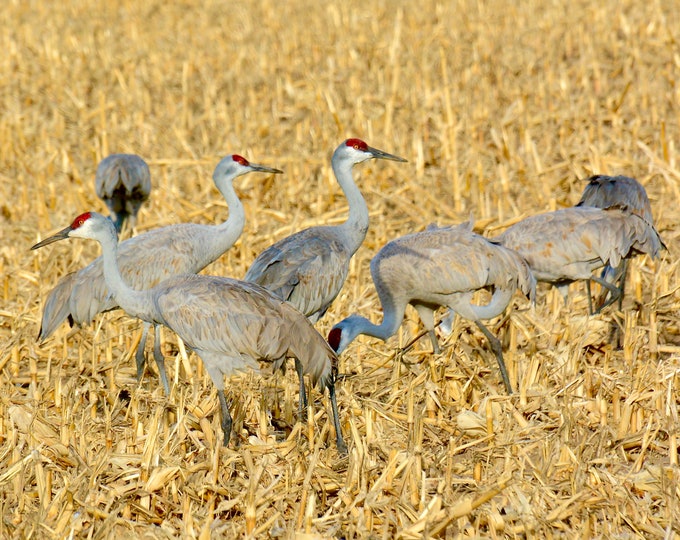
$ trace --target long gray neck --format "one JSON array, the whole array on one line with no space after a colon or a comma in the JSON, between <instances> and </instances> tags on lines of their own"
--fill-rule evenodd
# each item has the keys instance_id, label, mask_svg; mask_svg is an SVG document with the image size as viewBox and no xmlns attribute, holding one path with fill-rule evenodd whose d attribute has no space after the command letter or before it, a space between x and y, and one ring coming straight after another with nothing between
<instances>
[{"instance_id":1,"label":"long gray neck","mask_svg":"<svg viewBox=\"0 0 680 540\"><path fill-rule=\"evenodd\" d=\"M360 334L368 335L385 341L396 333L403 319L405 309L405 305L395 306L391 299L381 298L381 303L383 310L383 320L378 326L364 317L356 315L349 317L351 329L352 341Z\"/></svg>"},{"instance_id":2,"label":"long gray neck","mask_svg":"<svg viewBox=\"0 0 680 540\"><path fill-rule=\"evenodd\" d=\"M378 338L385 341L396 333L399 327L401 321L397 321L393 314L384 314L383 321L378 325L375 324L363 317L357 317L355 324L359 330L357 334L363 334Z\"/></svg>"},{"instance_id":3,"label":"long gray neck","mask_svg":"<svg viewBox=\"0 0 680 540\"><path fill-rule=\"evenodd\" d=\"M245 213L243 205L240 200L235 191L231 180L216 180L215 184L227 203L229 211L228 219L215 227L216 234L209 238L211 249L210 248L211 255L217 258L233 246L243 232L245 221Z\"/></svg>"},{"instance_id":4,"label":"long gray neck","mask_svg":"<svg viewBox=\"0 0 680 540\"><path fill-rule=\"evenodd\" d=\"M148 322L155 322L153 304L148 291L138 291L131 288L124 280L118 267L117 258L117 249L118 245L115 235L111 235L101 239L104 274L106 285L116 302L128 315L139 318Z\"/></svg>"},{"instance_id":5,"label":"long gray neck","mask_svg":"<svg viewBox=\"0 0 680 540\"><path fill-rule=\"evenodd\" d=\"M507 307L515 291L515 287L496 287L488 304L484 305L478 305L471 303L468 305L477 318L482 320L494 318L503 313Z\"/></svg>"},{"instance_id":6,"label":"long gray neck","mask_svg":"<svg viewBox=\"0 0 680 540\"><path fill-rule=\"evenodd\" d=\"M353 254L359 248L365 237L369 226L369 215L367 205L359 189L354 182L352 175L352 170L353 162L345 160L340 160L332 162L332 167L337 180L348 202L349 208L349 215L347 220L340 226L343 230L344 239Z\"/></svg>"}]
</instances>

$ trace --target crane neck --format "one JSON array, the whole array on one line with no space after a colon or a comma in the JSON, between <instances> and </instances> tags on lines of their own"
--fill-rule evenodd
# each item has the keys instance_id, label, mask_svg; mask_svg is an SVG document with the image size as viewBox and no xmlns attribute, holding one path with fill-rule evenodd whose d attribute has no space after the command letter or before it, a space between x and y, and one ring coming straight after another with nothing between
<instances>
[{"instance_id":1,"label":"crane neck","mask_svg":"<svg viewBox=\"0 0 680 540\"><path fill-rule=\"evenodd\" d=\"M111 233L98 239L102 247L102 253L104 276L107 288L117 303L128 315L139 318L148 322L154 322L154 319L151 308L153 304L149 296L148 291L140 291L132 289L124 280L120 272L117 259L118 245L117 238L115 230L112 225Z\"/></svg>"},{"instance_id":2,"label":"crane neck","mask_svg":"<svg viewBox=\"0 0 680 540\"><path fill-rule=\"evenodd\" d=\"M227 203L229 211L228 219L215 227L219 233L213 237L214 247L218 256L226 251L233 246L243 232L245 221L245 212L244 207L233 186L232 179L217 179L215 184Z\"/></svg>"},{"instance_id":3,"label":"crane neck","mask_svg":"<svg viewBox=\"0 0 680 540\"><path fill-rule=\"evenodd\" d=\"M465 317L473 320L482 320L491 319L496 317L504 312L512 298L514 294L516 287L506 286L505 287L495 286L491 299L486 305L477 305L470 302L469 307L475 318L471 317Z\"/></svg>"},{"instance_id":4,"label":"crane neck","mask_svg":"<svg viewBox=\"0 0 680 540\"><path fill-rule=\"evenodd\" d=\"M342 332L344 336L341 343L341 348L337 351L339 355L358 335L362 334L374 337L385 341L396 333L402 321L405 310L405 306L399 306L397 309L392 302L385 302L381 297L381 302L383 309L383 321L379 324L375 324L366 318L355 314L347 318L337 325L343 327Z\"/></svg>"},{"instance_id":5,"label":"crane neck","mask_svg":"<svg viewBox=\"0 0 680 540\"><path fill-rule=\"evenodd\" d=\"M348 202L349 210L348 218L341 226L344 230L344 235L353 252L357 250L365 238L369 224L369 216L367 204L359 189L354 181L352 173L353 162L345 160L333 160L332 166L336 179L342 190Z\"/></svg>"}]
</instances>

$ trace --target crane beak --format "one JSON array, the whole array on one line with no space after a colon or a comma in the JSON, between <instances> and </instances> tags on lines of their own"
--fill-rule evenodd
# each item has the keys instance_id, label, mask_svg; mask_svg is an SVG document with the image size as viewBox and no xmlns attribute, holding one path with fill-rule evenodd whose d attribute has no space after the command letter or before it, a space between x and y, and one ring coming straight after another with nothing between
<instances>
[{"instance_id":1,"label":"crane beak","mask_svg":"<svg viewBox=\"0 0 680 540\"><path fill-rule=\"evenodd\" d=\"M281 170L261 165L255 164L250 163L250 167L251 167L253 171L269 173L274 174L281 174L284 172Z\"/></svg>"},{"instance_id":2,"label":"crane beak","mask_svg":"<svg viewBox=\"0 0 680 540\"><path fill-rule=\"evenodd\" d=\"M40 248L52 243L69 238L69 233L73 230L71 226L68 226L55 234L51 236L32 246L30 249L33 250Z\"/></svg>"},{"instance_id":3,"label":"crane beak","mask_svg":"<svg viewBox=\"0 0 680 540\"><path fill-rule=\"evenodd\" d=\"M407 162L407 160L398 156L397 156L369 146L367 150L372 156L373 158L391 160L401 162Z\"/></svg>"}]
</instances>

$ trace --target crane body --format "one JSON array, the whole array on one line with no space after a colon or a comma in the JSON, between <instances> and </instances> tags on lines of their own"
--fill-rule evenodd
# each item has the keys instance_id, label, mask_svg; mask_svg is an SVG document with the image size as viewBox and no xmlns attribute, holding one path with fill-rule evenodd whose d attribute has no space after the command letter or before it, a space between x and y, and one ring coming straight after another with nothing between
<instances>
[{"instance_id":1,"label":"crane body","mask_svg":"<svg viewBox=\"0 0 680 540\"><path fill-rule=\"evenodd\" d=\"M383 159L404 162L404 159L371 147L359 139L348 139L339 145L332 158L332 167L337 180L349 202L349 215L347 221L337 226L321 226L305 229L283 239L268 248L257 257L248 270L244 279L263 286L278 296L290 302L313 322L321 318L340 291L346 279L351 258L364 240L369 224L368 207L352 177L352 165L371 159Z\"/></svg>"},{"instance_id":2,"label":"crane body","mask_svg":"<svg viewBox=\"0 0 680 540\"><path fill-rule=\"evenodd\" d=\"M472 232L470 223L452 227L434 228L401 237L386 244L371 261L371 273L383 311L383 321L378 325L359 315L353 315L336 324L329 333L328 340L334 350L340 353L361 333L385 340L395 334L402 322L406 307L409 303L414 307L430 336L435 354L440 351L434 328L434 311L442 305L466 319L473 321L487 337L497 359L506 390L511 393L512 389L503 358L500 341L480 321L498 316L507 308L516 290L520 289L532 298L535 292L535 281L526 262L513 251L491 243L485 238ZM488 305L473 304L474 292L487 288L494 289Z\"/></svg>"},{"instance_id":3,"label":"crane body","mask_svg":"<svg viewBox=\"0 0 680 540\"><path fill-rule=\"evenodd\" d=\"M244 369L259 369L258 360L273 362L275 369L281 369L287 356L295 357L302 372L309 375L312 383L329 389L337 446L340 451L346 450L340 429L335 392L335 380L337 372L337 357L323 338L306 318L289 304L258 285L223 277L189 274L172 276L151 289L135 290L128 285L118 266L116 229L111 221L95 212L88 212L77 217L69 227L35 245L32 250L60 240L73 237L98 240L102 247L103 269L107 286L115 302L130 315L154 325L165 325L176 333L202 360L217 389L220 404L224 446L229 444L232 420L225 396L224 378Z\"/></svg>"},{"instance_id":4,"label":"crane body","mask_svg":"<svg viewBox=\"0 0 680 540\"><path fill-rule=\"evenodd\" d=\"M568 284L578 280L593 280L609 290L616 299L620 293L617 287L598 276L593 275L594 271L608 264L615 268L625 259L639 253L648 254L652 257L657 257L662 243L655 229L639 216L619 207L604 209L586 206L566 208L529 217L511 226L492 240L519 253L528 263L537 281L550 283L558 287L566 299Z\"/></svg>"},{"instance_id":5,"label":"crane body","mask_svg":"<svg viewBox=\"0 0 680 540\"><path fill-rule=\"evenodd\" d=\"M235 154L224 158L216 166L213 177L216 186L225 198L229 208L229 218L219 225L206 225L194 223L182 223L154 229L121 242L117 250L118 264L124 278L133 288L141 290L151 288L173 275L199 272L233 246L243 231L245 220L244 208L231 183L238 176L255 171L280 174L281 170L250 163L241 156ZM103 258L99 257L80 271L64 276L49 294L44 307L38 340L45 341L67 318L71 324L83 325L90 323L97 314L119 308L115 298L111 295L104 276ZM169 385L160 348L160 331L155 327L154 356L165 391L169 393ZM144 350L149 323L144 326L143 336L136 353L137 375L141 378L145 363Z\"/></svg>"},{"instance_id":6,"label":"crane body","mask_svg":"<svg viewBox=\"0 0 680 540\"><path fill-rule=\"evenodd\" d=\"M596 175L589 178L577 207L595 207L604 209L615 206L625 207L629 211L638 215L654 228L654 222L650 202L645 189L636 179L624 176L614 176ZM600 277L609 283L617 283L619 291L618 302L619 309L621 310L628 265L628 259L624 258L619 265L613 268L608 263L603 270ZM617 298L605 287L598 301L597 311L601 310L614 302Z\"/></svg>"},{"instance_id":7,"label":"crane body","mask_svg":"<svg viewBox=\"0 0 680 540\"><path fill-rule=\"evenodd\" d=\"M129 220L131 227L135 225L138 212L141 206L149 197L151 190L150 172L147 163L139 156L135 154L112 154L103 159L97 167L95 178L95 187L96 193L105 203L109 209L113 221L119 233L125 222Z\"/></svg>"}]
</instances>

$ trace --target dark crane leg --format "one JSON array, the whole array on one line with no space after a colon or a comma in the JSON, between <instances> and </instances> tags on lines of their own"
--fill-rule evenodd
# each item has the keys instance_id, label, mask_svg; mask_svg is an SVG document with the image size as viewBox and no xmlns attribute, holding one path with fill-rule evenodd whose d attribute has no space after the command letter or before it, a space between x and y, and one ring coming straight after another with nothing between
<instances>
[{"instance_id":1,"label":"dark crane leg","mask_svg":"<svg viewBox=\"0 0 680 540\"><path fill-rule=\"evenodd\" d=\"M336 433L336 446L339 453L343 454L347 454L348 451L342 435L339 419L339 415L335 390L335 381L331 380L328 384L329 396L330 398L334 425Z\"/></svg>"},{"instance_id":2,"label":"dark crane leg","mask_svg":"<svg viewBox=\"0 0 680 540\"><path fill-rule=\"evenodd\" d=\"M169 395L170 389L165 367L164 358L161 351L160 326L154 325L154 359L156 363L161 381L166 395ZM149 330L151 323L145 322L143 326L143 333L135 355L138 382L142 378L146 364L145 349Z\"/></svg>"},{"instance_id":3,"label":"dark crane leg","mask_svg":"<svg viewBox=\"0 0 680 540\"><path fill-rule=\"evenodd\" d=\"M159 325L155 325L154 330L155 333L154 338L154 357L159 373L160 378L166 395L170 395L170 388L166 372L164 358L161 349L161 333Z\"/></svg>"},{"instance_id":4,"label":"dark crane leg","mask_svg":"<svg viewBox=\"0 0 680 540\"><path fill-rule=\"evenodd\" d=\"M299 418L300 420L306 417L307 407L308 403L306 393L303 371L303 367L300 361L295 357L295 367L299 380Z\"/></svg>"},{"instance_id":5,"label":"dark crane leg","mask_svg":"<svg viewBox=\"0 0 680 540\"><path fill-rule=\"evenodd\" d=\"M609 301L607 301L596 310L595 314L602 312L600 311L618 300L621 307L623 292L622 294L622 289L610 283L603 278L594 275L591 279L600 285L610 293ZM589 298L590 301L590 295Z\"/></svg>"},{"instance_id":6,"label":"dark crane leg","mask_svg":"<svg viewBox=\"0 0 680 540\"><path fill-rule=\"evenodd\" d=\"M139 343L135 354L137 373L137 378L139 382L143 375L146 361L145 356L145 350L148 333L151 324L144 321L143 327L143 331L141 339Z\"/></svg>"},{"instance_id":7,"label":"dark crane leg","mask_svg":"<svg viewBox=\"0 0 680 540\"><path fill-rule=\"evenodd\" d=\"M512 394L513 392L503 357L501 344L499 339L491 333L481 321L474 321L478 327L484 334L487 338L494 353L497 359L501 375L508 394Z\"/></svg>"},{"instance_id":8,"label":"dark crane leg","mask_svg":"<svg viewBox=\"0 0 680 540\"><path fill-rule=\"evenodd\" d=\"M227 447L229 443L231 434L232 424L232 418L229 410L224 391L223 389L218 389L217 392L219 400L221 412L221 426L223 430L223 446Z\"/></svg>"}]
</instances>

